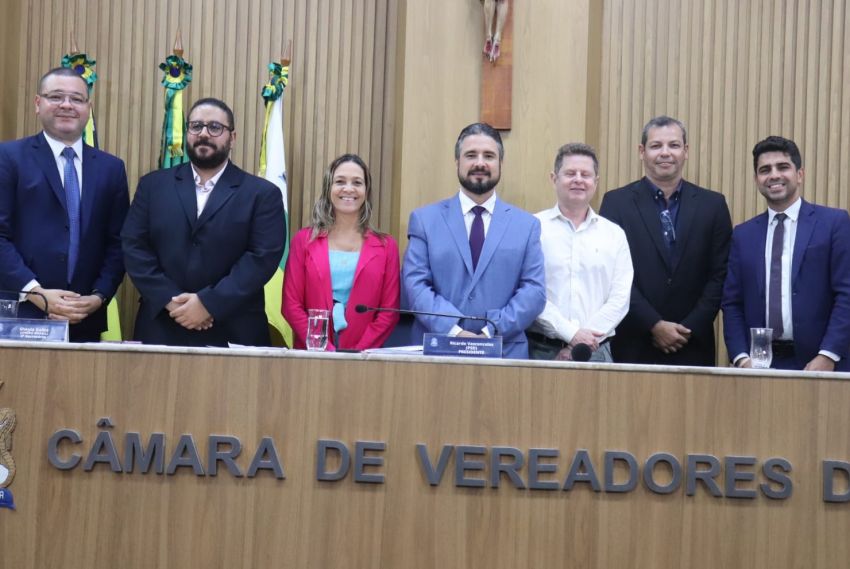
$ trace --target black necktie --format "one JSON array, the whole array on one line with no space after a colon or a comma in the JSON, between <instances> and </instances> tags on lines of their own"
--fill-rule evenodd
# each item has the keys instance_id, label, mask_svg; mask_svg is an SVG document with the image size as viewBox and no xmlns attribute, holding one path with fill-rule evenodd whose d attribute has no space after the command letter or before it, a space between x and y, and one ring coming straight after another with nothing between
<instances>
[{"instance_id":1,"label":"black necktie","mask_svg":"<svg viewBox=\"0 0 850 569\"><path fill-rule=\"evenodd\" d=\"M773 331L773 339L775 340L782 336L784 331L782 309L782 257L784 241L784 220L788 217L783 212L775 215L776 224L773 235L771 252L768 308L768 325Z\"/></svg>"}]
</instances>

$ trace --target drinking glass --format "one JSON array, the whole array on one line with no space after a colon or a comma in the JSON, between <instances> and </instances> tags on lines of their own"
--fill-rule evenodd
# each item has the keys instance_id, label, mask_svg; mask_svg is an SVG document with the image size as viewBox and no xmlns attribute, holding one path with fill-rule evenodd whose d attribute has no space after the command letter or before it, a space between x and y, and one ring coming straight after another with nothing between
<instances>
[{"instance_id":1,"label":"drinking glass","mask_svg":"<svg viewBox=\"0 0 850 569\"><path fill-rule=\"evenodd\" d=\"M762 369L769 368L772 361L772 328L750 328L751 340L750 356L753 368Z\"/></svg>"},{"instance_id":2,"label":"drinking glass","mask_svg":"<svg viewBox=\"0 0 850 569\"><path fill-rule=\"evenodd\" d=\"M324 309L308 309L308 320L306 344L307 349L311 351L324 351L327 346L328 339L329 311Z\"/></svg>"},{"instance_id":3,"label":"drinking glass","mask_svg":"<svg viewBox=\"0 0 850 569\"><path fill-rule=\"evenodd\" d=\"M10 299L0 299L0 317L5 318L16 318L18 310L18 301Z\"/></svg>"}]
</instances>

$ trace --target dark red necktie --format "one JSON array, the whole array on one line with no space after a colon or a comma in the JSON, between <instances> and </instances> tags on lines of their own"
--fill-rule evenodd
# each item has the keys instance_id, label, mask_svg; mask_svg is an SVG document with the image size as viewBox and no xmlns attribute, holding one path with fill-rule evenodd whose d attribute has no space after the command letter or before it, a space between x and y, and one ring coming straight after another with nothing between
<instances>
[{"instance_id":1,"label":"dark red necktie","mask_svg":"<svg viewBox=\"0 0 850 569\"><path fill-rule=\"evenodd\" d=\"M482 215L486 210L481 206L474 206L471 211L475 214L471 227L469 239L472 261L473 271L476 269L485 238L484 225Z\"/></svg>"}]
</instances>

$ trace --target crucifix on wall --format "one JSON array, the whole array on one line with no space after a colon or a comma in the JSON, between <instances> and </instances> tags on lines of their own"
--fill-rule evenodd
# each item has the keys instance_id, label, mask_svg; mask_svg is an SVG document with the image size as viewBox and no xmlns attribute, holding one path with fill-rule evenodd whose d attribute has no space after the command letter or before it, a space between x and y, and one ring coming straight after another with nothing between
<instances>
[{"instance_id":1,"label":"crucifix on wall","mask_svg":"<svg viewBox=\"0 0 850 569\"><path fill-rule=\"evenodd\" d=\"M481 106L481 120L500 130L511 130L512 88L512 38L512 19L511 0L480 0L484 9L485 40L482 57Z\"/></svg>"}]
</instances>

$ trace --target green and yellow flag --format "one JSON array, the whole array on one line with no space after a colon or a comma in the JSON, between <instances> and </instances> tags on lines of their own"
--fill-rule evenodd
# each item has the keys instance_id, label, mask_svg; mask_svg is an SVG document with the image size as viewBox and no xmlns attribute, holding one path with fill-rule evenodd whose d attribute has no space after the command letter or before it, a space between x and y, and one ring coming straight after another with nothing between
<instances>
[{"instance_id":1,"label":"green and yellow flag","mask_svg":"<svg viewBox=\"0 0 850 569\"><path fill-rule=\"evenodd\" d=\"M159 164L160 168L169 168L189 161L185 151L185 121L183 109L183 89L190 84L192 77L192 65L185 61L180 54L174 53L158 66L164 72L161 82L165 90L164 108L165 112L162 129L161 148Z\"/></svg>"},{"instance_id":2,"label":"green and yellow flag","mask_svg":"<svg viewBox=\"0 0 850 569\"><path fill-rule=\"evenodd\" d=\"M269 81L263 88L261 94L265 102L265 119L260 154L260 163L258 175L270 181L280 189L283 201L286 229L284 252L278 269L265 287L266 312L269 323L279 334L286 345L292 348L293 340L291 328L282 316L282 288L284 271L289 249L289 226L288 195L283 127L284 123L283 106L283 94L289 79L289 66L274 62L268 65L269 73Z\"/></svg>"}]
</instances>

